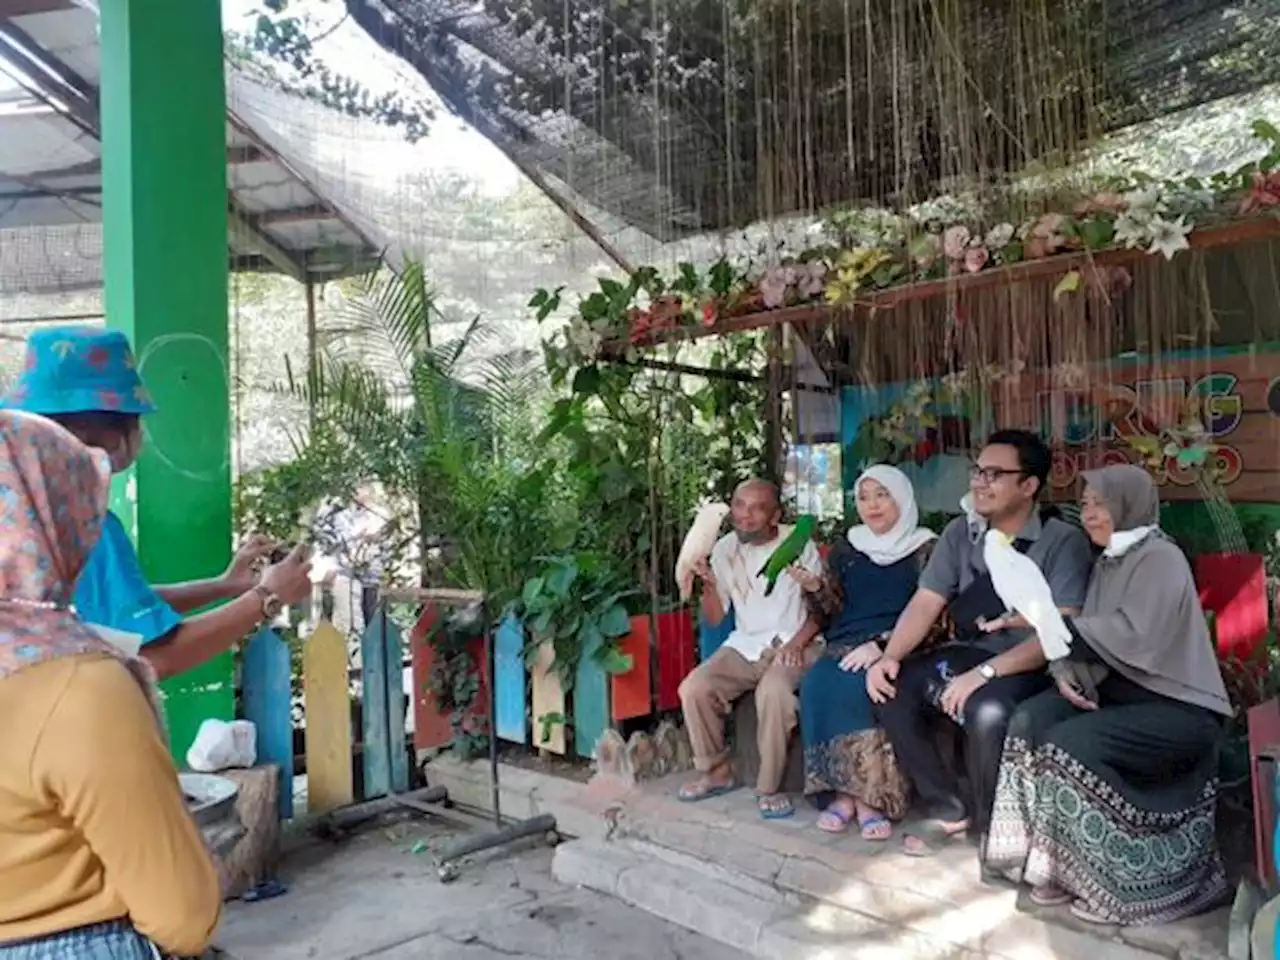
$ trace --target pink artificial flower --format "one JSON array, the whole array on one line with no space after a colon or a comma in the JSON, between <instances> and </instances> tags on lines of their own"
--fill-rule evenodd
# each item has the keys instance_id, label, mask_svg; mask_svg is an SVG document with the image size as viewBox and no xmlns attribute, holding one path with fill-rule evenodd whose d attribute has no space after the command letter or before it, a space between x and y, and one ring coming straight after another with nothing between
<instances>
[{"instance_id":1,"label":"pink artificial flower","mask_svg":"<svg viewBox=\"0 0 1280 960\"><path fill-rule=\"evenodd\" d=\"M810 299L821 295L825 290L827 270L825 264L819 261L812 261L796 268L796 277L794 281L799 295L805 299Z\"/></svg>"},{"instance_id":2,"label":"pink artificial flower","mask_svg":"<svg viewBox=\"0 0 1280 960\"><path fill-rule=\"evenodd\" d=\"M791 281L789 268L775 266L768 269L758 285L762 305L769 309L776 309L785 303L787 290Z\"/></svg>"},{"instance_id":3,"label":"pink artificial flower","mask_svg":"<svg viewBox=\"0 0 1280 960\"><path fill-rule=\"evenodd\" d=\"M1041 216L1033 225L1024 247L1024 258L1029 259L1039 259L1055 254L1066 246L1066 239L1060 232L1066 218L1063 214L1053 213Z\"/></svg>"},{"instance_id":4,"label":"pink artificial flower","mask_svg":"<svg viewBox=\"0 0 1280 960\"><path fill-rule=\"evenodd\" d=\"M1239 210L1240 215L1247 215L1261 209L1280 206L1280 170L1267 173L1255 172L1250 190L1242 200Z\"/></svg>"},{"instance_id":5,"label":"pink artificial flower","mask_svg":"<svg viewBox=\"0 0 1280 960\"><path fill-rule=\"evenodd\" d=\"M1031 236L1043 239L1051 239L1059 236L1062 227L1066 219L1064 215L1059 213L1050 213L1041 216L1035 223L1031 231Z\"/></svg>"},{"instance_id":6,"label":"pink artificial flower","mask_svg":"<svg viewBox=\"0 0 1280 960\"><path fill-rule=\"evenodd\" d=\"M989 252L985 246L971 247L964 252L963 263L964 269L970 273L980 272L989 262L990 256Z\"/></svg>"},{"instance_id":7,"label":"pink artificial flower","mask_svg":"<svg viewBox=\"0 0 1280 960\"><path fill-rule=\"evenodd\" d=\"M1120 195L1113 192L1104 191L1084 199L1077 204L1074 212L1081 217L1089 217L1100 214L1117 215L1127 209L1127 201Z\"/></svg>"},{"instance_id":8,"label":"pink artificial flower","mask_svg":"<svg viewBox=\"0 0 1280 960\"><path fill-rule=\"evenodd\" d=\"M947 229L943 235L943 249L947 257L954 261L962 260L965 256L966 249L971 239L971 234L967 227L960 224Z\"/></svg>"},{"instance_id":9,"label":"pink artificial flower","mask_svg":"<svg viewBox=\"0 0 1280 960\"><path fill-rule=\"evenodd\" d=\"M718 310L717 305L713 302L708 302L702 306L702 323L704 327L711 327L716 324L718 317Z\"/></svg>"}]
</instances>

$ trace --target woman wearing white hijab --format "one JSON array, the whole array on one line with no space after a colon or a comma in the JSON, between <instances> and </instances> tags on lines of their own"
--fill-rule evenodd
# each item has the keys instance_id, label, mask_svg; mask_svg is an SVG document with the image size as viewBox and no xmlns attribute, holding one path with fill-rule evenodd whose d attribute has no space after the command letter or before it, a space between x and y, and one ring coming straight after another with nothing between
<instances>
[{"instance_id":1,"label":"woman wearing white hijab","mask_svg":"<svg viewBox=\"0 0 1280 960\"><path fill-rule=\"evenodd\" d=\"M847 541L837 543L828 559L825 578L802 578L824 625L826 652L805 677L801 686L801 727L805 750L806 794L823 809L818 828L831 833L844 832L855 819L864 840L885 841L891 836L891 821L906 814L908 792L887 740L875 723L865 684L865 669L882 655L881 643L916 590L918 577L936 534L919 526L919 515L911 482L901 470L881 464L867 469L854 484L860 524L849 530Z\"/></svg>"}]
</instances>

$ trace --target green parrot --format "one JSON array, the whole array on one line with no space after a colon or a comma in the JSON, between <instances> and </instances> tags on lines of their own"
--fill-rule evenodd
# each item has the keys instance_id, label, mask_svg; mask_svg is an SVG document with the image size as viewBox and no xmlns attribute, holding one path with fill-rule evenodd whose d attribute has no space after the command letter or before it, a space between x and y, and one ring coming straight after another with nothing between
<instances>
[{"instance_id":1,"label":"green parrot","mask_svg":"<svg viewBox=\"0 0 1280 960\"><path fill-rule=\"evenodd\" d=\"M816 517L807 514L799 517L792 531L774 551L756 575L767 577L765 596L769 596L773 592L778 576L800 558L807 543L811 538L817 524Z\"/></svg>"}]
</instances>

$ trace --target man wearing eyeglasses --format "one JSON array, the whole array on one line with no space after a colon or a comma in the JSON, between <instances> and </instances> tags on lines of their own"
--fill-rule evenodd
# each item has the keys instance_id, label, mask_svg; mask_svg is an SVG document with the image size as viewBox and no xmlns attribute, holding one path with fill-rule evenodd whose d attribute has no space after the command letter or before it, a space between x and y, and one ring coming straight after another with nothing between
<instances>
[{"instance_id":1,"label":"man wearing eyeglasses","mask_svg":"<svg viewBox=\"0 0 1280 960\"><path fill-rule=\"evenodd\" d=\"M1095 556L1083 531L1059 519L1042 519L1038 502L1051 468L1051 451L1037 435L1021 429L993 432L971 469L970 494L962 503L966 513L947 525L911 601L898 620L881 658L868 669L867 688L903 772L912 781L928 819L906 834L903 850L912 856L926 856L970 831L981 837L989 820L1007 723L1018 703L1050 686L1039 641L1019 620L1006 620L983 559L983 534L992 527L1014 537L1014 546L1039 565L1061 609L1075 614L1082 605ZM939 721L962 726L969 795L962 795L960 780L940 754L937 735ZM952 641L922 653L915 653L945 612L949 612L956 631Z\"/></svg>"}]
</instances>

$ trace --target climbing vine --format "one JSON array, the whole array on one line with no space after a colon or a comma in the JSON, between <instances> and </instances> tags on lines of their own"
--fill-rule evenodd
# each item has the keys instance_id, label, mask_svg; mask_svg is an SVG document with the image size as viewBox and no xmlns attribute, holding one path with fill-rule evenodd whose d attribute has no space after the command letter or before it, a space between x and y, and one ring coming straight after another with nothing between
<instances>
[{"instance_id":1,"label":"climbing vine","mask_svg":"<svg viewBox=\"0 0 1280 960\"><path fill-rule=\"evenodd\" d=\"M312 14L299 9L291 0L263 0L263 7L251 12L252 26L246 30L227 30L225 38L227 55L251 72L283 89L354 117L371 118L390 127L400 129L411 143L426 137L436 113L429 102L394 91L376 94L356 79L335 71L322 61L315 46L345 22L348 16L344 11L336 22L324 25ZM337 7L329 0L319 0L323 8Z\"/></svg>"}]
</instances>

